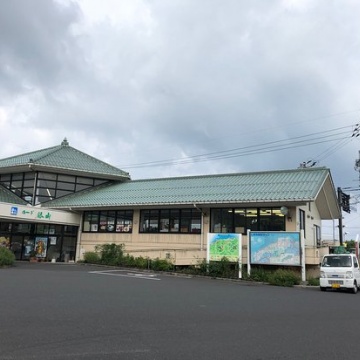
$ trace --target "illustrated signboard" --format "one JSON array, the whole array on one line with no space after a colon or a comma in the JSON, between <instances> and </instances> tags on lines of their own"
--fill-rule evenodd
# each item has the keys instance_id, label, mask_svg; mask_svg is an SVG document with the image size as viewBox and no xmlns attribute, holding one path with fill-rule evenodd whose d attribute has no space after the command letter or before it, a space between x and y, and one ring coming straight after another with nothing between
<instances>
[{"instance_id":1,"label":"illustrated signboard","mask_svg":"<svg viewBox=\"0 0 360 360\"><path fill-rule=\"evenodd\" d=\"M219 261L225 257L231 262L239 262L241 259L241 234L227 233L208 233L208 261Z\"/></svg>"},{"instance_id":2,"label":"illustrated signboard","mask_svg":"<svg viewBox=\"0 0 360 360\"><path fill-rule=\"evenodd\" d=\"M300 232L249 232L249 245L251 264L274 265L301 266L301 251Z\"/></svg>"},{"instance_id":3,"label":"illustrated signboard","mask_svg":"<svg viewBox=\"0 0 360 360\"><path fill-rule=\"evenodd\" d=\"M48 238L46 237L36 237L35 242L35 247L36 257L44 258L46 257Z\"/></svg>"}]
</instances>

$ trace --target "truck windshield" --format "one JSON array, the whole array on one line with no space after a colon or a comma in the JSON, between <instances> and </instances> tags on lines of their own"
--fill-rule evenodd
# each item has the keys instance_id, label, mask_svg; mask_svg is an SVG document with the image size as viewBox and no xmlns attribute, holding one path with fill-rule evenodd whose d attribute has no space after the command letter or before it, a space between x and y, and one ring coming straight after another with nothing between
<instances>
[{"instance_id":1,"label":"truck windshield","mask_svg":"<svg viewBox=\"0 0 360 360\"><path fill-rule=\"evenodd\" d=\"M325 256L322 263L322 266L327 267L352 267L352 265L351 256Z\"/></svg>"}]
</instances>

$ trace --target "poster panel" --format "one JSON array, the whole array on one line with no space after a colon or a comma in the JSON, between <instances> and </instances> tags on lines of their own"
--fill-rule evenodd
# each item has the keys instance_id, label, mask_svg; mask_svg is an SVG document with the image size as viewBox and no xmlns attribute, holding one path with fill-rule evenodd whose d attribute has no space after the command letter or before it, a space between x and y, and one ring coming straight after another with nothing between
<instances>
[{"instance_id":1,"label":"poster panel","mask_svg":"<svg viewBox=\"0 0 360 360\"><path fill-rule=\"evenodd\" d=\"M229 233L208 233L208 261L220 261L224 256L231 262L239 262L241 259L241 234Z\"/></svg>"},{"instance_id":2,"label":"poster panel","mask_svg":"<svg viewBox=\"0 0 360 360\"><path fill-rule=\"evenodd\" d=\"M46 257L48 238L46 237L36 237L35 240L35 247L36 257L44 258Z\"/></svg>"},{"instance_id":3,"label":"poster panel","mask_svg":"<svg viewBox=\"0 0 360 360\"><path fill-rule=\"evenodd\" d=\"M249 238L250 256L251 264L273 265L301 266L301 251L300 232L251 232L249 234Z\"/></svg>"}]
</instances>

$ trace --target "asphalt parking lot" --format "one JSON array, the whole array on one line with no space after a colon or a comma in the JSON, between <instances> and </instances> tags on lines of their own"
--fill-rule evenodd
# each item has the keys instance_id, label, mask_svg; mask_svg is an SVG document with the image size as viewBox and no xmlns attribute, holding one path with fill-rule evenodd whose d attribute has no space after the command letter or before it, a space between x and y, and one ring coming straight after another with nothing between
<instances>
[{"instance_id":1,"label":"asphalt parking lot","mask_svg":"<svg viewBox=\"0 0 360 360\"><path fill-rule=\"evenodd\" d=\"M328 292L322 293L316 288L285 288L204 278L183 277L124 269L115 269L74 264L28 263L18 263L15 267L0 269L0 360L26 359L161 359L318 359L338 359L357 358L360 347L359 343L358 306L360 302L360 294Z\"/></svg>"}]
</instances>

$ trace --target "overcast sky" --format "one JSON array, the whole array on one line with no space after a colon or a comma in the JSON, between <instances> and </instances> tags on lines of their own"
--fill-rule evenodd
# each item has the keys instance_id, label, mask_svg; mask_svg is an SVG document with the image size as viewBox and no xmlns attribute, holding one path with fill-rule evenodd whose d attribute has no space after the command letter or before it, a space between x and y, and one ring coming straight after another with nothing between
<instances>
[{"instance_id":1,"label":"overcast sky","mask_svg":"<svg viewBox=\"0 0 360 360\"><path fill-rule=\"evenodd\" d=\"M195 0L12 0L0 2L0 158L6 157L57 145L66 137L71 146L129 172L133 179L203 174L257 171L297 168L301 164L330 167L336 188L359 188L359 173L354 170L355 160L359 157L360 143L356 126L360 121L360 2L356 0ZM360 231L360 212L354 212L345 219L347 238L354 238ZM351 191L352 203L356 202L359 192Z\"/></svg>"}]
</instances>

